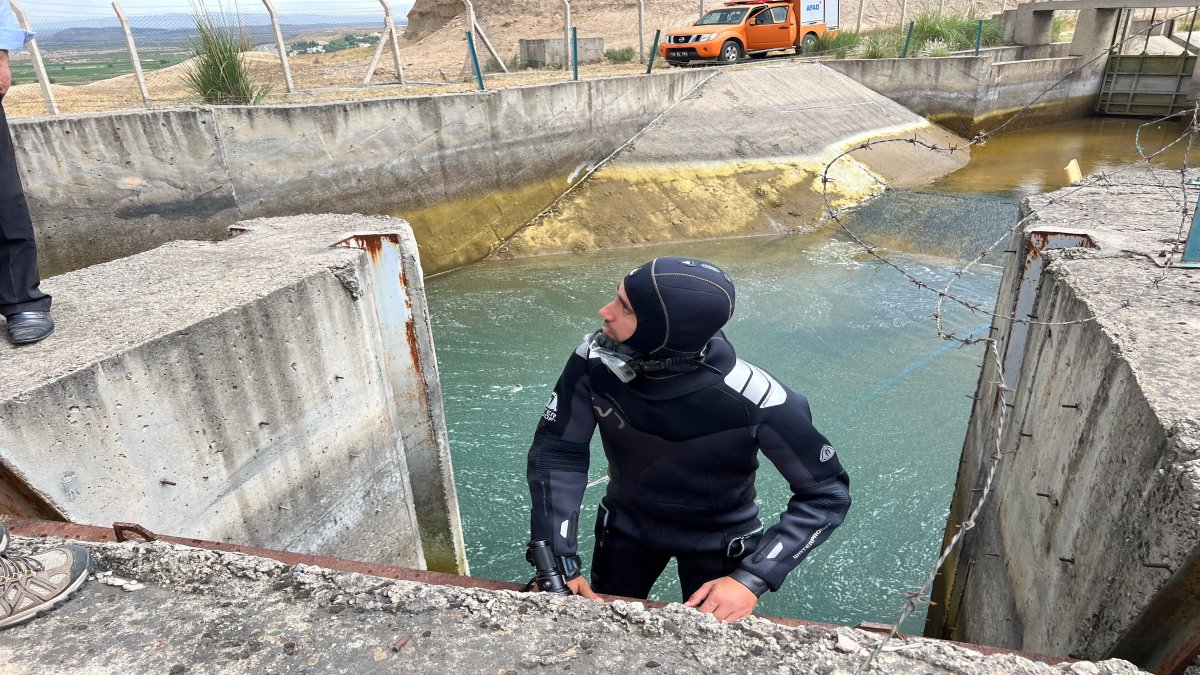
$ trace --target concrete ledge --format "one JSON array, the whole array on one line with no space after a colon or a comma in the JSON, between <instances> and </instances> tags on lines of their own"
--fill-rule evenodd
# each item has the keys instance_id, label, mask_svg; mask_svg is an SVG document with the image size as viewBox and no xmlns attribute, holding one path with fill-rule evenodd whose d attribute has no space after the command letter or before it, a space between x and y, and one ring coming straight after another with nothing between
<instances>
[{"instance_id":1,"label":"concrete ledge","mask_svg":"<svg viewBox=\"0 0 1200 675\"><path fill-rule=\"evenodd\" d=\"M36 346L0 349L0 503L83 523L133 522L180 535L420 567L426 563L421 539L442 540L451 561L463 558L436 371L421 290L405 281L421 276L410 231L402 220L358 216L310 216L244 223L242 236L220 243L178 242L138 255L49 279L43 285L54 295L58 333ZM384 249L357 250L332 247L357 231L382 231L396 243L398 272L378 273ZM434 490L443 514L418 522L419 491Z\"/></svg>"},{"instance_id":2,"label":"concrete ledge","mask_svg":"<svg viewBox=\"0 0 1200 675\"><path fill-rule=\"evenodd\" d=\"M1024 326L999 318L993 323L1011 392L999 391L992 356L985 358L952 507L951 524L967 514L992 453L1001 412L1007 412L994 495L935 591L930 630L959 639L1047 653L1095 658L1112 654L1130 658L1149 671L1180 672L1195 656L1182 647L1196 635L1200 561L1200 396L1195 384L1200 368L1195 342L1200 326L1200 271L1175 268L1158 284L1151 283L1163 271L1144 256L1170 248L1180 230L1179 202L1191 204L1200 196L1196 188L1180 189L1178 175L1165 180L1141 171L1087 179L1083 185L1028 199L1021 210L1030 225L1007 247L1027 254L1011 256L999 293L998 312L1034 315L1043 325ZM1059 236L1086 237L1096 248L1055 249L1046 243Z\"/></svg>"},{"instance_id":3,"label":"concrete ledge","mask_svg":"<svg viewBox=\"0 0 1200 675\"><path fill-rule=\"evenodd\" d=\"M73 600L37 621L9 629L0 645L0 661L24 672L63 672L98 666L115 673L158 673L182 668L189 672L511 673L527 670L582 673L668 672L679 673L853 672L878 634L821 625L781 625L756 616L728 625L676 603L657 609L621 599L602 604L581 598L421 584L156 542L151 544L88 544L102 569L147 583L140 591L128 592L92 581L84 586ZM1139 672L1128 663L1112 660L1097 664L1045 664L1012 654L985 656L965 646L919 638L896 639L874 662L874 672L893 673L1035 674L1039 673L1115 675ZM45 548L53 541L16 540L17 551Z\"/></svg>"}]
</instances>

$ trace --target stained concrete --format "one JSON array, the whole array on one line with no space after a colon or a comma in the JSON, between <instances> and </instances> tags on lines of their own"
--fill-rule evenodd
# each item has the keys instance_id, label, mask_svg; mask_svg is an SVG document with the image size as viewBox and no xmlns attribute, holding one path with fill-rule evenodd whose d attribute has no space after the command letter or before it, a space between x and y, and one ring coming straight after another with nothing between
<instances>
[{"instance_id":1,"label":"stained concrete","mask_svg":"<svg viewBox=\"0 0 1200 675\"><path fill-rule=\"evenodd\" d=\"M433 273L479 260L565 190L580 168L605 157L706 76L699 71L680 71L644 77L611 78L463 94L297 105L179 109L15 121L11 124L17 158L35 222L42 264L49 275L138 253L176 239L222 239L226 227L243 218L329 212L412 216L425 270ZM424 208L462 200L480 207L467 213L421 218ZM551 188L514 200L497 197L540 183Z\"/></svg>"},{"instance_id":2,"label":"stained concrete","mask_svg":"<svg viewBox=\"0 0 1200 675\"><path fill-rule=\"evenodd\" d=\"M334 673L559 672L586 673L643 672L688 673L850 673L859 666L877 635L851 629L812 625L793 628L755 617L726 625L676 603L656 610L628 600L598 603L578 598L412 583L156 542L148 544L88 544L100 569L147 584L133 593L92 581L84 585L73 600L35 621L5 630L0 645L0 661L9 672L85 671L95 673L247 673L280 672ZM1118 675L1139 672L1124 661L1048 665L1010 654L985 657L963 646L917 638L894 640L875 662L871 672ZM16 539L15 551L36 550L53 542Z\"/></svg>"},{"instance_id":3,"label":"stained concrete","mask_svg":"<svg viewBox=\"0 0 1200 675\"><path fill-rule=\"evenodd\" d=\"M1068 231L1086 233L1098 248L1053 250L1037 256L1010 255L996 306L1005 315L1015 308L1019 279L1044 265L1031 314L1046 325L1031 325L1023 349L1013 342L1014 325L1001 317L992 324L1003 355L1020 366L1003 375L1010 392L1000 391L991 353L983 363L951 513L951 528L961 521L977 497L995 440L1000 414L1008 405L995 491L936 592L929 630L964 640L1048 653L1096 658L1118 653L1151 670L1195 633L1199 600L1195 579L1200 578L1200 388L1200 354L1195 347L1200 328L1200 270L1172 269L1165 273L1144 256L1172 248L1185 224L1181 215L1200 195L1195 186L1181 187L1179 172L1141 170L1088 178L1082 185L1025 200L1021 213L1028 220L1008 248L1022 253L1039 232Z\"/></svg>"},{"instance_id":4,"label":"stained concrete","mask_svg":"<svg viewBox=\"0 0 1200 675\"><path fill-rule=\"evenodd\" d=\"M825 64L958 134L969 137L1007 123L1017 112L1030 105L1017 123L1006 125L1008 130L1093 115L1102 74L1068 76L1078 63L1078 59L1067 54L1069 44L1010 47L982 50L979 56L960 54L945 57L830 61Z\"/></svg>"},{"instance_id":5,"label":"stained concrete","mask_svg":"<svg viewBox=\"0 0 1200 675\"><path fill-rule=\"evenodd\" d=\"M225 242L176 242L145 253L45 280L43 287L55 297L56 334L37 345L0 350L0 513L56 517L82 523L137 522L152 529L198 537L419 567L426 565L423 540L444 569L466 571L434 356L412 234L405 222L388 218L328 215L244 222L241 235ZM387 232L404 252L400 269L381 276L376 269L381 252L333 247L352 232Z\"/></svg>"},{"instance_id":6,"label":"stained concrete","mask_svg":"<svg viewBox=\"0 0 1200 675\"><path fill-rule=\"evenodd\" d=\"M822 191L822 172L837 155L864 141L911 137L943 147L965 146L967 142L822 64L808 63L710 71L709 79L638 136L609 163L600 168L585 183L502 247L499 255L506 257L587 250L679 240L811 230L818 226L826 211ZM968 152L936 153L910 143L894 143L852 153L832 166L828 188L834 208L857 203L891 185L917 185L966 165Z\"/></svg>"}]
</instances>

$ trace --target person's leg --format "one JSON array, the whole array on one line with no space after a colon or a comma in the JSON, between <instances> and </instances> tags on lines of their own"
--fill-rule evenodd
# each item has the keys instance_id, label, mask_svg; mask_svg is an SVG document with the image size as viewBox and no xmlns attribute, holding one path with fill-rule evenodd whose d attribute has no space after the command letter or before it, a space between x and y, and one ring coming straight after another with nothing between
<instances>
[{"instance_id":1,"label":"person's leg","mask_svg":"<svg viewBox=\"0 0 1200 675\"><path fill-rule=\"evenodd\" d=\"M16 165L15 155L6 117L0 105L0 197L0 315L9 316L23 312L50 311L51 298L39 290L40 281L32 222Z\"/></svg>"},{"instance_id":2,"label":"person's leg","mask_svg":"<svg viewBox=\"0 0 1200 675\"><path fill-rule=\"evenodd\" d=\"M591 587L597 593L635 598L646 598L669 561L669 556L645 547L631 537L609 530L602 532L598 529L591 567Z\"/></svg>"}]
</instances>

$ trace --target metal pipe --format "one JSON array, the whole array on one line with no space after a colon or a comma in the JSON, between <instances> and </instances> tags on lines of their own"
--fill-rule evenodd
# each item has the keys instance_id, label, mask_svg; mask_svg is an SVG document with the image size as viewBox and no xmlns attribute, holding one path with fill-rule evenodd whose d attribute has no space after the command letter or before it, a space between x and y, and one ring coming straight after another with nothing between
<instances>
[{"instance_id":1,"label":"metal pipe","mask_svg":"<svg viewBox=\"0 0 1200 675\"><path fill-rule=\"evenodd\" d=\"M151 104L150 98L137 50L127 18L123 11L117 2L113 2L112 6L122 27L130 57L134 70L135 76L145 107L150 108Z\"/></svg>"},{"instance_id":2,"label":"metal pipe","mask_svg":"<svg viewBox=\"0 0 1200 675\"><path fill-rule=\"evenodd\" d=\"M907 0L902 0L901 4L900 25L904 25L906 21L907 15Z\"/></svg>"},{"instance_id":3,"label":"metal pipe","mask_svg":"<svg viewBox=\"0 0 1200 675\"><path fill-rule=\"evenodd\" d=\"M859 8L855 32L861 34L865 5L865 0L859 0Z\"/></svg>"},{"instance_id":4,"label":"metal pipe","mask_svg":"<svg viewBox=\"0 0 1200 675\"><path fill-rule=\"evenodd\" d=\"M263 0L271 21L278 49L280 54L281 66L283 70L285 81L285 86L288 93L294 93L294 85L286 46L282 35L280 23L276 12L270 0ZM117 13L121 14L119 8ZM140 68L139 70L139 80L140 78ZM115 1L113 6L116 7Z\"/></svg>"},{"instance_id":5,"label":"metal pipe","mask_svg":"<svg viewBox=\"0 0 1200 675\"><path fill-rule=\"evenodd\" d=\"M903 48L900 58L906 58L910 46L913 30L915 25L915 21L909 23L906 39Z\"/></svg>"},{"instance_id":6,"label":"metal pipe","mask_svg":"<svg viewBox=\"0 0 1200 675\"><path fill-rule=\"evenodd\" d=\"M979 19L977 27L977 34L975 44L975 50L974 55L978 56L980 51L984 21Z\"/></svg>"}]
</instances>

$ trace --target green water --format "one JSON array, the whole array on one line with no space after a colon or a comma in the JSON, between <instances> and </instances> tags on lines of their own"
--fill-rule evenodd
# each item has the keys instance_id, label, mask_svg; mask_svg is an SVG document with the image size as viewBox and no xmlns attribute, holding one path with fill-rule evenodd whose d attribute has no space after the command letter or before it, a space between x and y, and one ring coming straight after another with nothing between
<instances>
[{"instance_id":1,"label":"green water","mask_svg":"<svg viewBox=\"0 0 1200 675\"><path fill-rule=\"evenodd\" d=\"M525 582L532 572L522 556L528 535L528 494L524 476L525 456L535 425L563 364L583 335L599 326L596 310L610 299L621 276L657 254L710 258L724 266L738 285L738 311L726 331L741 356L763 367L810 398L816 425L832 440L850 474L854 505L845 524L795 571L783 589L763 598L758 613L848 624L864 620L894 622L906 592L920 586L937 556L983 347L956 348L936 337L933 326L934 297L868 256L834 230L808 235L714 241L476 265L429 279L427 285L469 560L475 576ZM871 240L889 241L888 256L922 279L942 282L1016 221L1018 198L1035 190L1056 188L1066 181L1052 172L1060 157L1046 151L1044 130L993 139L971 166L925 190L892 192L856 211L846 222ZM1053 137L1074 139L1073 149L1087 145L1098 132L1126 141L1125 155L1105 154L1103 167L1135 159L1128 123L1099 125L1088 122L1055 126ZM960 297L991 307L999 281L999 269L985 264L968 273L956 287ZM765 459L758 476L760 508L768 525L785 505L790 492ZM988 317L947 307L945 323L965 334L987 327ZM589 490L584 502L582 549L586 566L592 545L591 524L603 485ZM678 584L669 569L651 597L678 601ZM593 442L592 478L605 474L598 438ZM906 632L921 632L924 613L917 613L903 627ZM1079 157L1091 169L1095 157Z\"/></svg>"}]
</instances>

